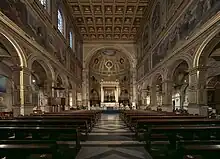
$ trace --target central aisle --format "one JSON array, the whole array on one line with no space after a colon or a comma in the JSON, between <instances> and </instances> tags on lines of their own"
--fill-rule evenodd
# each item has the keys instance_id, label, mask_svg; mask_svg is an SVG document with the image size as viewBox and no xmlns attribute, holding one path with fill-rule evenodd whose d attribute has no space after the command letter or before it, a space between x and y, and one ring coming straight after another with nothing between
<instances>
[{"instance_id":1,"label":"central aisle","mask_svg":"<svg viewBox=\"0 0 220 159\"><path fill-rule=\"evenodd\" d=\"M83 142L81 142L82 146L82 147L76 158L77 159L152 159L148 152L146 151L144 147L144 143L139 142L134 140L134 133L131 132L124 123L124 122L120 120L119 115L120 114L102 114L101 119L93 129L91 133L90 133L87 141Z\"/></svg>"}]
</instances>

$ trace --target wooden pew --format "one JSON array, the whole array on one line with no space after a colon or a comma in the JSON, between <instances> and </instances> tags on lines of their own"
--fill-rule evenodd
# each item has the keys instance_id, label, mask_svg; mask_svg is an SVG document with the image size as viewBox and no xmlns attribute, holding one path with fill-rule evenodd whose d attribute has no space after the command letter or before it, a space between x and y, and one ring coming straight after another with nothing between
<instances>
[{"instance_id":1,"label":"wooden pew","mask_svg":"<svg viewBox=\"0 0 220 159\"><path fill-rule=\"evenodd\" d=\"M79 126L79 128L80 132L84 132L86 136L90 131L91 131L94 123L93 122L91 117L85 116L62 116L56 115L52 116L53 115L49 116L35 116L19 117L15 119L22 120L64 120L64 123L66 120L79 121L84 121L82 122L78 122L80 123L75 125Z\"/></svg>"},{"instance_id":2,"label":"wooden pew","mask_svg":"<svg viewBox=\"0 0 220 159\"><path fill-rule=\"evenodd\" d=\"M214 151L217 155L220 149L216 147L220 144L220 120L212 119L207 119L203 116L179 115L166 113L162 112L156 113L154 112L152 113L140 111L126 111L121 115L128 124L130 126L134 125L134 129L137 134L142 131L144 132L144 139L147 144L146 148L150 151L152 147L152 143L160 144L160 140L163 145L165 143L162 141L167 141L167 147L169 150L173 150L177 152L174 158L183 158L184 155L199 155L203 156L205 153L201 152L201 148L196 148L197 145L202 145L203 149L208 153L206 154L210 154ZM160 152L156 152L157 156ZM196 153L191 153L195 150ZM166 149L165 153L168 151ZM155 148L152 150L156 150Z\"/></svg>"},{"instance_id":3,"label":"wooden pew","mask_svg":"<svg viewBox=\"0 0 220 159\"><path fill-rule=\"evenodd\" d=\"M211 140L220 140L219 131L220 133L220 126L199 126L193 125L189 126L189 125L184 126L180 126L174 125L176 126L161 126L149 127L149 128L145 133L145 140L147 144L149 151L151 147L151 142L154 141L168 140L171 145L172 148L176 149L177 142L180 140L185 141L202 140L208 141ZM161 136L161 135L164 137L163 139Z\"/></svg>"},{"instance_id":4,"label":"wooden pew","mask_svg":"<svg viewBox=\"0 0 220 159\"><path fill-rule=\"evenodd\" d=\"M147 147L149 151L151 148L151 142L154 141L169 141L170 148L176 150L176 145L178 145L178 141L181 140L194 142L192 141L200 139L200 144L206 145L207 147L207 151L209 150L207 144L203 143L203 141L206 141L206 143L211 143L208 145L216 145L212 143L213 140L217 141L220 140L220 120L212 119L180 119L176 118L172 119L162 119L158 118L160 119L145 119L137 120L137 128L144 128L145 133L144 137L147 144ZM184 151L184 146L182 146L180 151Z\"/></svg>"},{"instance_id":5,"label":"wooden pew","mask_svg":"<svg viewBox=\"0 0 220 159\"><path fill-rule=\"evenodd\" d=\"M185 116L181 115L183 116L171 115L162 115L158 116L129 116L125 122L126 122L129 127L133 127L137 122L139 120L155 119L204 119L207 117L203 116Z\"/></svg>"},{"instance_id":6,"label":"wooden pew","mask_svg":"<svg viewBox=\"0 0 220 159\"><path fill-rule=\"evenodd\" d=\"M64 146L65 144L65 149L71 149L72 154L74 154L70 157L73 158L77 154L80 149L80 147L79 134L77 129L68 127L54 127L54 125L50 127L38 126L39 127L35 127L11 126L5 126L0 127L0 134L1 132L0 141L0 156L2 157L7 156L7 158L11 158L16 157L24 158L34 153L34 154L38 154L47 153L52 154L53 158L66 158L64 159L70 158L63 153L61 153ZM72 141L71 146L70 148L69 146L69 141ZM72 134L66 138L65 134ZM68 141L68 143L65 142Z\"/></svg>"},{"instance_id":7,"label":"wooden pew","mask_svg":"<svg viewBox=\"0 0 220 159\"><path fill-rule=\"evenodd\" d=\"M101 112L99 111L90 111L92 112L88 111L63 111L65 112L57 113L46 113L42 115L45 116L55 116L53 115L64 116L69 115L69 116L73 115L72 116L78 115L76 116L88 116L92 117L92 119L94 122L95 124L100 118L100 116Z\"/></svg>"},{"instance_id":8,"label":"wooden pew","mask_svg":"<svg viewBox=\"0 0 220 159\"><path fill-rule=\"evenodd\" d=\"M193 157L189 157L192 158L194 157L192 156L201 156L197 158L202 159L215 159L219 157L220 155L220 144L204 145L199 144L197 145L185 145L178 149L177 154L176 152L175 158L182 158L187 155L189 155Z\"/></svg>"},{"instance_id":9,"label":"wooden pew","mask_svg":"<svg viewBox=\"0 0 220 159\"><path fill-rule=\"evenodd\" d=\"M52 120L53 119L46 120L48 119L34 120L22 120L19 119L15 120L0 120L0 127L7 126L22 126L26 127L37 126L42 126L46 127L50 126L61 127L68 127L77 128L81 131L84 132L85 129L86 131L85 133L87 136L88 132L88 125L86 120L67 120L69 119L63 120L58 119Z\"/></svg>"}]
</instances>

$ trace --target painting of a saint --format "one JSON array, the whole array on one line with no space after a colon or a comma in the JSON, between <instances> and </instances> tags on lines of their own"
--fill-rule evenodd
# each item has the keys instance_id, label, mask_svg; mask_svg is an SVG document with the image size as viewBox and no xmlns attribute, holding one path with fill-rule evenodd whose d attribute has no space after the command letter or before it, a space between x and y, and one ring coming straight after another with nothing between
<instances>
[{"instance_id":1,"label":"painting of a saint","mask_svg":"<svg viewBox=\"0 0 220 159\"><path fill-rule=\"evenodd\" d=\"M152 20L152 27L153 31L156 31L157 29L160 25L160 3L158 3L155 8L153 13Z\"/></svg>"},{"instance_id":2,"label":"painting of a saint","mask_svg":"<svg viewBox=\"0 0 220 159\"><path fill-rule=\"evenodd\" d=\"M1 8L4 14L8 17L14 22L21 27L24 27L26 25L27 17L27 10L25 4L23 3L19 0L9 0L5 1L1 1Z\"/></svg>"}]
</instances>

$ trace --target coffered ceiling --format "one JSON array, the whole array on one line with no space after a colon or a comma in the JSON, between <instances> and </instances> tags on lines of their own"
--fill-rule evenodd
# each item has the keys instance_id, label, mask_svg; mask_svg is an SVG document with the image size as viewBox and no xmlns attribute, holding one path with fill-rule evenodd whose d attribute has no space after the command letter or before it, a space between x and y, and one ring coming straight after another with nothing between
<instances>
[{"instance_id":1,"label":"coffered ceiling","mask_svg":"<svg viewBox=\"0 0 220 159\"><path fill-rule=\"evenodd\" d=\"M68 2L71 7L72 12L73 16L81 34L85 40L121 40L126 41L128 40L133 41L140 26L141 21L144 13L148 5L148 0L68 0Z\"/></svg>"}]
</instances>

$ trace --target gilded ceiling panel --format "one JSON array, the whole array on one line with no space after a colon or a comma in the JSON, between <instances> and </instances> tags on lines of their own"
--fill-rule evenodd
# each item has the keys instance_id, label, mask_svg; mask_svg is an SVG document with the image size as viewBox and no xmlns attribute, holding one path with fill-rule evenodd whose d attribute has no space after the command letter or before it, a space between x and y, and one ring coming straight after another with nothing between
<instances>
[{"instance_id":1,"label":"gilded ceiling panel","mask_svg":"<svg viewBox=\"0 0 220 159\"><path fill-rule=\"evenodd\" d=\"M148 0L68 0L68 2L71 7L73 16L79 29L81 34L85 40L128 40L132 41L135 37L137 32L140 27L140 23L147 8L148 4Z\"/></svg>"}]
</instances>

